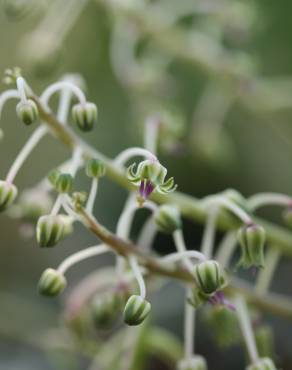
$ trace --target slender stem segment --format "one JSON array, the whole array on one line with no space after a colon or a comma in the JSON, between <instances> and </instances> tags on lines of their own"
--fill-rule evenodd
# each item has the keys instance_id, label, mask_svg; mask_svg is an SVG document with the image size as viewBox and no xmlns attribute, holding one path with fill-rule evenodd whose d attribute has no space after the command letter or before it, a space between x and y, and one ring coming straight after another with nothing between
<instances>
[{"instance_id":1,"label":"slender stem segment","mask_svg":"<svg viewBox=\"0 0 292 370\"><path fill-rule=\"evenodd\" d=\"M156 155L157 151L158 134L159 130L160 121L158 116L152 116L148 118L147 118L145 123L144 132L144 145L146 149L155 155Z\"/></svg>"},{"instance_id":2,"label":"slender stem segment","mask_svg":"<svg viewBox=\"0 0 292 370\"><path fill-rule=\"evenodd\" d=\"M1 117L1 116L4 104L10 99L15 98L15 99L19 99L20 97L19 91L15 89L9 89L11 90L7 90L0 95L0 119Z\"/></svg>"},{"instance_id":3,"label":"slender stem segment","mask_svg":"<svg viewBox=\"0 0 292 370\"><path fill-rule=\"evenodd\" d=\"M200 261L205 261L206 259L205 255L200 252L192 250L187 250L181 252L171 253L166 256L160 258L159 261L167 264L176 262L184 259L185 257L192 258L196 259Z\"/></svg>"},{"instance_id":4,"label":"slender stem segment","mask_svg":"<svg viewBox=\"0 0 292 370\"><path fill-rule=\"evenodd\" d=\"M215 207L210 208L209 213L207 218L203 236L202 241L201 249L202 253L206 256L207 259L210 259L212 256L214 244L215 235L216 231L216 222L218 213L218 209L215 205Z\"/></svg>"},{"instance_id":5,"label":"slender stem segment","mask_svg":"<svg viewBox=\"0 0 292 370\"><path fill-rule=\"evenodd\" d=\"M184 338L185 354L185 358L189 360L193 357L194 350L195 322L195 311L193 307L189 304L188 299L192 297L192 289L189 287L187 287L186 290L185 308L184 319Z\"/></svg>"},{"instance_id":6,"label":"slender stem segment","mask_svg":"<svg viewBox=\"0 0 292 370\"><path fill-rule=\"evenodd\" d=\"M16 79L16 83L20 98L20 99L22 103L26 103L27 99L25 89L25 81L23 77L19 77Z\"/></svg>"},{"instance_id":7,"label":"slender stem segment","mask_svg":"<svg viewBox=\"0 0 292 370\"><path fill-rule=\"evenodd\" d=\"M218 247L218 251L216 257L216 259L220 264L222 268L227 268L230 263L231 258L236 246L237 242L236 232L232 231L231 231L227 233L226 233Z\"/></svg>"},{"instance_id":8,"label":"slender stem segment","mask_svg":"<svg viewBox=\"0 0 292 370\"><path fill-rule=\"evenodd\" d=\"M261 295L265 295L268 291L275 271L279 261L281 255L277 249L271 247L268 251L266 257L265 266L264 268L260 270L257 280L255 290L257 294Z\"/></svg>"},{"instance_id":9,"label":"slender stem segment","mask_svg":"<svg viewBox=\"0 0 292 370\"><path fill-rule=\"evenodd\" d=\"M18 172L29 155L42 138L44 137L47 132L47 128L44 126L39 126L34 132L17 156L10 169L7 175L6 180L8 182L13 183L14 180Z\"/></svg>"},{"instance_id":10,"label":"slender stem segment","mask_svg":"<svg viewBox=\"0 0 292 370\"><path fill-rule=\"evenodd\" d=\"M93 211L95 201L97 193L98 187L98 180L97 178L93 178L92 180L91 187L89 195L86 206L86 210L88 213L92 213Z\"/></svg>"},{"instance_id":11,"label":"slender stem segment","mask_svg":"<svg viewBox=\"0 0 292 370\"><path fill-rule=\"evenodd\" d=\"M74 265L88 258L90 258L94 256L100 255L107 252L111 251L110 248L103 244L99 244L101 245L96 245L77 252L73 254L68 257L59 265L58 270L61 274L65 274L66 271Z\"/></svg>"},{"instance_id":12,"label":"slender stem segment","mask_svg":"<svg viewBox=\"0 0 292 370\"><path fill-rule=\"evenodd\" d=\"M236 310L237 313L240 326L245 342L247 348L248 354L252 363L256 363L259 357L253 332L247 306L245 301L243 297L239 295L238 294L235 300Z\"/></svg>"},{"instance_id":13,"label":"slender stem segment","mask_svg":"<svg viewBox=\"0 0 292 370\"><path fill-rule=\"evenodd\" d=\"M181 230L175 230L173 234L173 238L178 252L181 253L183 262L187 270L191 273L192 273L193 269L193 265L189 258L185 255L185 253L187 250L184 239L183 234Z\"/></svg>"},{"instance_id":14,"label":"slender stem segment","mask_svg":"<svg viewBox=\"0 0 292 370\"><path fill-rule=\"evenodd\" d=\"M154 154L147 150L143 148L136 147L132 147L121 152L113 161L115 165L119 166L123 166L133 157L141 156L151 160L157 160L157 158Z\"/></svg>"},{"instance_id":15,"label":"slender stem segment","mask_svg":"<svg viewBox=\"0 0 292 370\"><path fill-rule=\"evenodd\" d=\"M132 269L134 276L136 279L138 283L140 291L140 294L141 298L145 299L146 295L146 288L143 276L140 269L139 265L135 256L131 255L129 258L129 263Z\"/></svg>"},{"instance_id":16,"label":"slender stem segment","mask_svg":"<svg viewBox=\"0 0 292 370\"><path fill-rule=\"evenodd\" d=\"M259 193L255 195L250 197L247 202L248 207L254 211L261 207L266 206L274 205L285 206L292 205L292 198L289 196L284 194L274 193Z\"/></svg>"}]
</instances>

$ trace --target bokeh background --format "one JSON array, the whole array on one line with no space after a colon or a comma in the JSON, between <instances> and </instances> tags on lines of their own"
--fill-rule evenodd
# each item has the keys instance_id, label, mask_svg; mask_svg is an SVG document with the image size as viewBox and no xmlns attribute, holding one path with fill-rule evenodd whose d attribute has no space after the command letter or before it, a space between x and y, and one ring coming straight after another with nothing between
<instances>
[{"instance_id":1,"label":"bokeh background","mask_svg":"<svg viewBox=\"0 0 292 370\"><path fill-rule=\"evenodd\" d=\"M61 43L56 62L39 65L35 60L46 45L42 38L28 41L28 36L37 31L41 20L47 16L54 1L18 1L18 3L35 3L23 17L13 16L7 10L11 4L2 0L0 11L0 71L16 66L21 67L24 75L36 92L40 92L48 85L68 73L79 73L84 79L89 100L97 103L99 110L99 123L93 132L83 136L93 145L110 157L117 155L124 148L143 144L141 129L145 111L150 114L153 101L179 113L179 118L185 125L174 148L159 151L161 159L175 178L181 191L200 197L229 188L235 188L247 196L263 191L272 191L291 194L292 173L291 169L292 149L292 78L291 16L292 6L289 0L242 1L244 6L237 11L242 19L242 29L236 29L240 24L229 18L223 22L192 11L192 4L196 7L205 1L149 1L149 6L157 5L173 14L180 6L191 9L176 22L183 30L200 30L231 51L239 50L252 68L254 77L274 78L280 81L272 97L285 102L280 109L258 109L256 100L252 110L235 99L223 118L223 137L213 138L213 125L202 133L202 124L195 121L197 116L204 121L204 116L196 115L200 100L208 85L214 82L217 96L231 95L222 76L205 75L199 67L166 52L167 61L162 70L167 76L166 87L156 81L161 75L153 62L154 78L150 83L128 83L117 75L110 56L115 23L119 14L114 5L109 6L101 1L83 1L83 6ZM77 227L76 232L55 249L39 249L34 238L23 238L21 221L1 213L0 296L0 368L8 370L45 369L84 369L86 361L62 352L49 351L43 343L59 325L62 300L49 300L39 297L36 292L36 285L42 271L49 266L55 267L66 255L95 243L94 238L81 227ZM68 157L68 151L52 138L46 138L36 149L17 176L16 182L19 189L27 188L46 176L48 171ZM183 291L179 285L170 282L153 300L154 311L153 321L182 337ZM3 179L16 155L34 128L23 127L15 118L15 102L9 102L0 120L5 136L1 142L0 169ZM199 324L197 350L209 359L210 369L243 369L244 355L239 347L226 351L219 351L213 342L211 330ZM95 210L97 217L113 231L127 193L106 179L101 187ZM292 369L292 326L290 321L264 316L275 331L276 354L283 370ZM291 296L291 261L282 259L271 288ZM69 273L69 290L82 276L111 261L101 259L82 263ZM152 47L151 38L142 34L137 46L136 55L139 61L143 61L145 49L164 59L163 49ZM198 245L202 230L200 225L185 223L186 239L190 246ZM167 238L159 237L156 241L156 249L165 254L174 247ZM47 31L54 30L55 22L70 22L61 10L56 13ZM276 222L281 222L280 210L268 209L262 215ZM209 6L222 7L227 10L236 3L231 1L208 1ZM80 176L77 187L87 189L88 183L85 177ZM164 365L152 362L148 369L167 369ZM143 64L139 72L142 80L149 71ZM188 47L188 43L180 45L185 51ZM51 341L58 341L53 333ZM210 100L210 111L215 102ZM1 90L7 88L1 83ZM209 108L205 109L206 119Z\"/></svg>"}]
</instances>

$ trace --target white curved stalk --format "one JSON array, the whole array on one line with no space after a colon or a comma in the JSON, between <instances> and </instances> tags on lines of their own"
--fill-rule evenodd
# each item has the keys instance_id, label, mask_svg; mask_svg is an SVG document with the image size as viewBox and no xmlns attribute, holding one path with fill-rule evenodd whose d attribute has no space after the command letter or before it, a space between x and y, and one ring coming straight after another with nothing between
<instances>
[{"instance_id":1,"label":"white curved stalk","mask_svg":"<svg viewBox=\"0 0 292 370\"><path fill-rule=\"evenodd\" d=\"M17 156L15 160L10 168L6 177L6 180L12 184L18 172L22 166L24 162L35 147L39 142L45 135L47 132L47 128L43 126L41 126L36 129Z\"/></svg>"},{"instance_id":2,"label":"white curved stalk","mask_svg":"<svg viewBox=\"0 0 292 370\"><path fill-rule=\"evenodd\" d=\"M153 243L157 230L153 217L149 217L145 222L140 232L139 238L138 239L137 244L145 253L149 252Z\"/></svg>"},{"instance_id":3,"label":"white curved stalk","mask_svg":"<svg viewBox=\"0 0 292 370\"><path fill-rule=\"evenodd\" d=\"M216 231L216 224L218 213L219 210L217 206L213 206L215 207L210 207L210 208L206 222L204 232L203 234L201 247L200 249L207 259L211 259L213 252L214 242Z\"/></svg>"},{"instance_id":4,"label":"white curved stalk","mask_svg":"<svg viewBox=\"0 0 292 370\"><path fill-rule=\"evenodd\" d=\"M27 99L25 89L26 83L23 77L19 77L16 79L16 83L20 99L22 103L26 103Z\"/></svg>"},{"instance_id":5,"label":"white curved stalk","mask_svg":"<svg viewBox=\"0 0 292 370\"><path fill-rule=\"evenodd\" d=\"M92 214L96 197L98 189L98 180L97 178L93 178L91 184L90 192L88 198L86 205L86 211L91 214Z\"/></svg>"},{"instance_id":6,"label":"white curved stalk","mask_svg":"<svg viewBox=\"0 0 292 370\"><path fill-rule=\"evenodd\" d=\"M132 256L129 257L129 263L132 269L134 276L136 279L139 286L140 293L140 297L143 299L145 299L146 295L146 288L143 276L137 261L136 257L132 255Z\"/></svg>"},{"instance_id":7,"label":"white curved stalk","mask_svg":"<svg viewBox=\"0 0 292 370\"><path fill-rule=\"evenodd\" d=\"M209 207L214 205L221 206L228 209L230 211L240 219L246 224L248 224L252 223L252 220L250 216L241 208L231 201L225 197L220 195L214 195L216 196L211 196L206 198L202 200L202 204L206 207Z\"/></svg>"},{"instance_id":8,"label":"white curved stalk","mask_svg":"<svg viewBox=\"0 0 292 370\"><path fill-rule=\"evenodd\" d=\"M274 205L285 206L292 205L292 198L289 196L284 194L276 193L259 193L257 194L252 196L247 200L247 204L250 209L254 211L261 207L266 206Z\"/></svg>"},{"instance_id":9,"label":"white curved stalk","mask_svg":"<svg viewBox=\"0 0 292 370\"><path fill-rule=\"evenodd\" d=\"M147 118L144 127L144 147L154 155L156 155L157 151L158 136L159 130L159 126L160 122L159 121L159 117L155 116L154 116Z\"/></svg>"},{"instance_id":10,"label":"white curved stalk","mask_svg":"<svg viewBox=\"0 0 292 370\"><path fill-rule=\"evenodd\" d=\"M218 251L215 258L220 264L223 269L228 267L230 263L231 258L236 246L237 242L236 231L232 231L225 234L221 242L218 247Z\"/></svg>"},{"instance_id":11,"label":"white curved stalk","mask_svg":"<svg viewBox=\"0 0 292 370\"><path fill-rule=\"evenodd\" d=\"M161 263L166 264L174 263L184 259L185 257L189 258L193 258L198 260L199 261L204 261L207 259L206 258L201 252L192 250L187 250L185 251L168 254L167 256L161 257L157 260Z\"/></svg>"},{"instance_id":12,"label":"white curved stalk","mask_svg":"<svg viewBox=\"0 0 292 370\"><path fill-rule=\"evenodd\" d=\"M106 253L112 251L106 245L102 244L98 245L96 245L77 252L71 255L64 260L62 262L57 269L61 274L65 274L69 268L82 261L89 258Z\"/></svg>"},{"instance_id":13,"label":"white curved stalk","mask_svg":"<svg viewBox=\"0 0 292 370\"><path fill-rule=\"evenodd\" d=\"M177 251L182 254L182 260L187 270L191 273L193 272L193 265L189 258L187 257L185 253L187 250L184 239L183 234L181 230L176 230L175 232L174 230L173 237L174 241Z\"/></svg>"},{"instance_id":14,"label":"white curved stalk","mask_svg":"<svg viewBox=\"0 0 292 370\"><path fill-rule=\"evenodd\" d=\"M45 89L40 98L41 102L46 106L48 107L49 101L52 95L55 93L64 89L68 89L69 90L76 96L80 103L80 104L85 105L86 103L86 99L85 95L81 89L79 87L72 83L68 81L61 81L55 83L51 85L47 88Z\"/></svg>"},{"instance_id":15,"label":"white curved stalk","mask_svg":"<svg viewBox=\"0 0 292 370\"><path fill-rule=\"evenodd\" d=\"M184 317L184 341L185 355L185 359L186 359L190 360L193 356L194 352L194 346L195 324L195 309L189 304L188 299L192 297L192 289L189 287L187 287L186 290L185 308Z\"/></svg>"},{"instance_id":16,"label":"white curved stalk","mask_svg":"<svg viewBox=\"0 0 292 370\"><path fill-rule=\"evenodd\" d=\"M280 258L280 254L278 250L275 248L271 247L267 253L266 257L265 266L263 269L261 269L258 275L256 284L255 289L256 293L260 295L264 295L268 292L272 279Z\"/></svg>"},{"instance_id":17,"label":"white curved stalk","mask_svg":"<svg viewBox=\"0 0 292 370\"><path fill-rule=\"evenodd\" d=\"M138 147L133 147L125 150L120 153L113 161L114 164L120 166L124 166L132 157L141 156L151 160L157 160L157 157L152 153L146 149Z\"/></svg>"},{"instance_id":18,"label":"white curved stalk","mask_svg":"<svg viewBox=\"0 0 292 370\"><path fill-rule=\"evenodd\" d=\"M7 90L0 95L0 119L4 105L8 100L13 99L20 99L20 95L18 90L14 89L9 89L11 90Z\"/></svg>"}]
</instances>

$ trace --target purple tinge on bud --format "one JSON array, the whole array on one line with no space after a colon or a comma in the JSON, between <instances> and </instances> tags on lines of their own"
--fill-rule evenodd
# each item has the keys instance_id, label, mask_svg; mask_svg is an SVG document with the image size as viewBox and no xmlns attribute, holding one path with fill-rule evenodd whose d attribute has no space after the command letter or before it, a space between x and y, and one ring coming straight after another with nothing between
<instances>
[{"instance_id":1,"label":"purple tinge on bud","mask_svg":"<svg viewBox=\"0 0 292 370\"><path fill-rule=\"evenodd\" d=\"M224 291L218 291L208 299L208 302L212 305L222 305L229 309L234 311L236 310L234 305L228 300L226 298L223 292Z\"/></svg>"},{"instance_id":2,"label":"purple tinge on bud","mask_svg":"<svg viewBox=\"0 0 292 370\"><path fill-rule=\"evenodd\" d=\"M140 196L145 200L148 198L153 191L155 187L149 180L142 180L140 185L139 192Z\"/></svg>"}]
</instances>

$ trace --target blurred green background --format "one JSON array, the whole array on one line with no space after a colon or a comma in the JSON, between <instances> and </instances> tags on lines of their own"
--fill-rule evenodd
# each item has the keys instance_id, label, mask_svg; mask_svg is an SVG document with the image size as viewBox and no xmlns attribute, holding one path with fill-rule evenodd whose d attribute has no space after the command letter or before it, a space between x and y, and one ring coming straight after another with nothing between
<instances>
[{"instance_id":1,"label":"blurred green background","mask_svg":"<svg viewBox=\"0 0 292 370\"><path fill-rule=\"evenodd\" d=\"M186 123L186 129L182 142L183 149L177 154L161 152L161 159L175 178L180 190L198 197L230 188L235 188L247 196L262 191L272 191L291 194L292 173L291 169L292 149L292 94L290 108L271 113L256 114L235 103L225 119L224 128L231 140L232 147L227 156L227 163L220 159L220 151L211 159L204 158L195 151L197 143L189 140L192 121L192 113L206 84L206 78L200 71L189 64L174 58L168 67L168 73L174 81L175 91L167 100L168 104L177 105ZM140 119L135 110L138 93L122 84L114 74L109 55L113 18L110 9L94 1L88 1L63 43L59 63L50 73L36 74L28 63L23 46L24 37L37 27L39 20L47 13L38 12L18 21L7 17L4 11L4 1L0 13L0 72L9 67L19 66L32 87L37 93L66 73L77 73L85 78L89 100L97 103L99 110L99 123L93 132L83 136L93 145L108 156L113 157L126 147L142 144ZM57 248L47 250L39 249L34 239L23 239L18 231L21 227L21 222L1 214L0 301L0 368L8 370L45 369L85 369L83 362L68 363L66 357L43 350L42 340L48 336L48 331L58 326L62 302L55 300L49 301L36 295L36 285L42 271L49 266L55 267L66 255L95 243L94 238L81 227ZM256 10L253 33L240 47L255 60L260 74L264 76L285 76L292 75L291 17L292 5L288 0L259 0L251 3ZM19 189L31 186L46 175L48 171L68 156L67 150L51 138L46 138L25 164L19 174L16 182ZM34 129L22 126L15 117L15 104L10 102L3 112L1 123L5 136L1 143L0 171L3 179L17 153ZM181 336L183 300L182 288L170 283L159 295L154 297L154 321ZM244 356L240 350L220 351L213 345L211 333L199 324L198 351L209 359L210 369L243 369ZM113 231L127 193L106 179L101 188L95 210L98 218ZM267 317L275 330L277 355L284 370L292 369L292 322ZM291 261L281 261L271 288L291 296ZM101 260L83 262L69 273L69 288L85 274L107 261ZM202 228L197 225L186 224L186 239L189 245L199 244ZM262 214L277 223L280 219L280 211L272 209ZM173 248L171 244L165 249L169 239L159 238L157 248L164 253ZM86 179L81 176L77 186L85 190L88 186ZM31 51L37 53L39 45L35 44ZM147 96L154 99L150 91ZM1 90L7 88L2 83ZM62 14L55 15L62 18Z\"/></svg>"}]
</instances>

